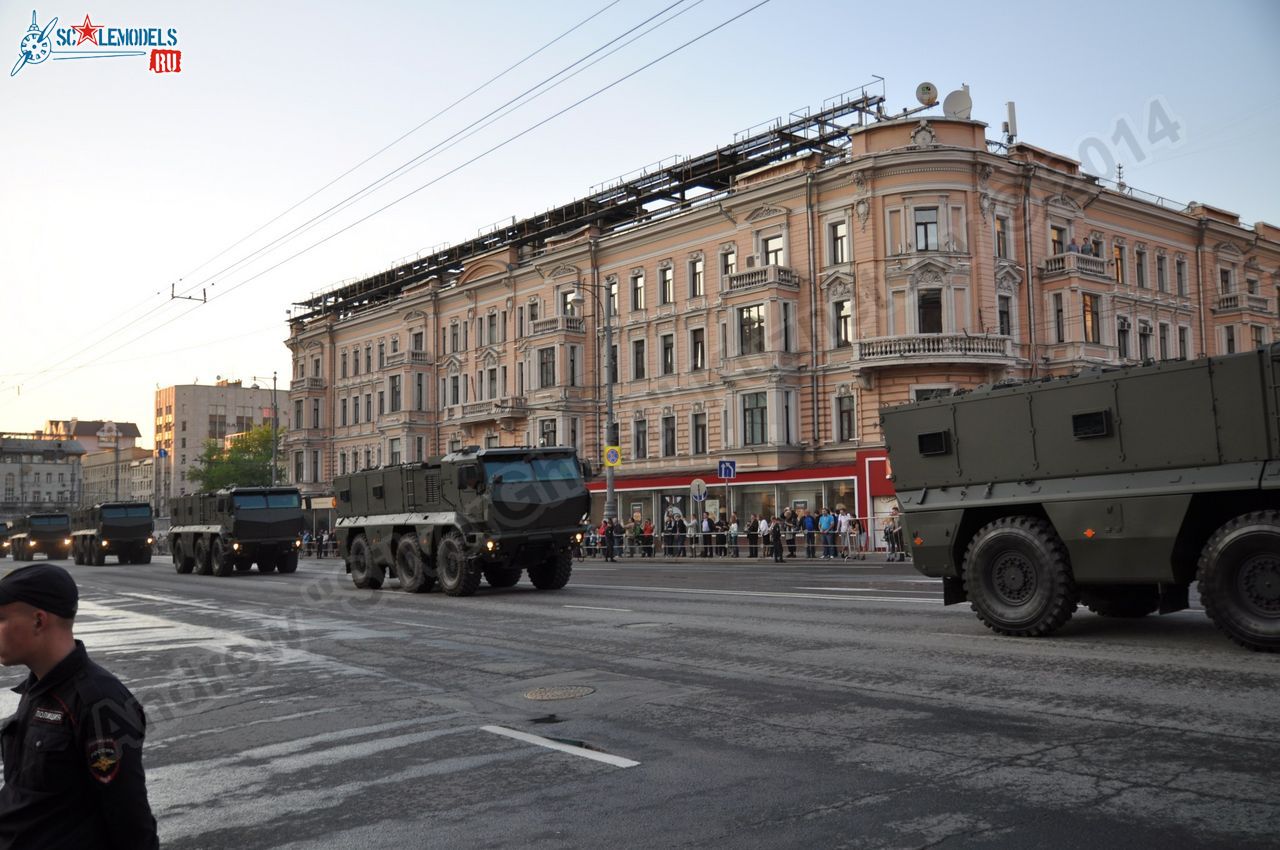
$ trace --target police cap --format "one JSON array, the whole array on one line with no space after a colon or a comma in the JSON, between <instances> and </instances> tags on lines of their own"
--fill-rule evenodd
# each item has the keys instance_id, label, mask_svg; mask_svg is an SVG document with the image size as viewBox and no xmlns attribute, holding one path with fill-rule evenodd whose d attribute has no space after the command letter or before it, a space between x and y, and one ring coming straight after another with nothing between
<instances>
[{"instance_id":1,"label":"police cap","mask_svg":"<svg viewBox=\"0 0 1280 850\"><path fill-rule=\"evenodd\" d=\"M72 576L63 568L52 564L38 564L15 569L0 579L0 605L21 602L64 618L71 619L76 615L78 600L78 589Z\"/></svg>"}]
</instances>

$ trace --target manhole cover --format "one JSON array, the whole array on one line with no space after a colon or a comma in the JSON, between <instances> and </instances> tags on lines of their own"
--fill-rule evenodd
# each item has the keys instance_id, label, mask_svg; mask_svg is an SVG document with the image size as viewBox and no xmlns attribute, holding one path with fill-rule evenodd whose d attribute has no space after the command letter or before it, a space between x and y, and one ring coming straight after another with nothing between
<instances>
[{"instance_id":1,"label":"manhole cover","mask_svg":"<svg viewBox=\"0 0 1280 850\"><path fill-rule=\"evenodd\" d=\"M536 688L525 693L527 699L538 701L548 701L580 698L594 693L596 689L586 686L555 686Z\"/></svg>"}]
</instances>

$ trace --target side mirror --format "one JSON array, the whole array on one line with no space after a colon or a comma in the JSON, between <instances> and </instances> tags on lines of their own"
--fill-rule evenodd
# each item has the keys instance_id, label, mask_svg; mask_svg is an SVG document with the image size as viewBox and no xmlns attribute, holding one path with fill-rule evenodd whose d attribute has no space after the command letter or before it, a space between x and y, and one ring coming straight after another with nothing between
<instances>
[{"instance_id":1,"label":"side mirror","mask_svg":"<svg viewBox=\"0 0 1280 850\"><path fill-rule=\"evenodd\" d=\"M593 476L593 470L590 461L584 460L580 460L579 463L582 476L584 480L590 480Z\"/></svg>"}]
</instances>

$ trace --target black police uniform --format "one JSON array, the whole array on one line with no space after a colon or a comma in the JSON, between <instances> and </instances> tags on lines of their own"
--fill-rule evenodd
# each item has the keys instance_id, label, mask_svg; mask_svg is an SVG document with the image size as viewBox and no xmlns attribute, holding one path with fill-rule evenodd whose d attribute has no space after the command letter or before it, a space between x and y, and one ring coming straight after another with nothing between
<instances>
[{"instance_id":1,"label":"black police uniform","mask_svg":"<svg viewBox=\"0 0 1280 850\"><path fill-rule=\"evenodd\" d=\"M4 783L0 791L0 848L52 850L96 850L100 848L147 850L159 847L155 821L147 800L141 756L146 720L139 702L117 678L89 659L83 643L77 640L75 650L38 681L33 674L13 690L23 695L16 714L0 728Z\"/></svg>"}]
</instances>

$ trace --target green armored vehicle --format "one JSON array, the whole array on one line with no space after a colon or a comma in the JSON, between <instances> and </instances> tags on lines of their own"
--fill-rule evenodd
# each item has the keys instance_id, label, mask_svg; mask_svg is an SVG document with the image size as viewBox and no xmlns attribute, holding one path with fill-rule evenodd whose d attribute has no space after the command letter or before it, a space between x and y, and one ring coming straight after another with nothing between
<instances>
[{"instance_id":1,"label":"green armored vehicle","mask_svg":"<svg viewBox=\"0 0 1280 850\"><path fill-rule=\"evenodd\" d=\"M71 546L74 564L104 565L107 555L115 555L120 564L150 564L154 539L154 521L150 505L144 502L106 502L76 512L72 519Z\"/></svg>"},{"instance_id":2,"label":"green armored vehicle","mask_svg":"<svg viewBox=\"0 0 1280 850\"><path fill-rule=\"evenodd\" d=\"M16 561L34 561L37 553L43 553L50 560L68 558L71 546L71 528L69 515L65 513L36 513L21 517L14 521L9 531L9 550Z\"/></svg>"},{"instance_id":3,"label":"green armored vehicle","mask_svg":"<svg viewBox=\"0 0 1280 850\"><path fill-rule=\"evenodd\" d=\"M295 488L233 487L214 492L180 496L172 501L169 540L175 568L178 573L224 576L249 570L256 562L259 572L296 572L304 522L299 491Z\"/></svg>"},{"instance_id":4,"label":"green armored vehicle","mask_svg":"<svg viewBox=\"0 0 1280 850\"><path fill-rule=\"evenodd\" d=\"M563 588L571 576L571 544L589 507L589 496L575 452L570 448L466 449L421 463L368 470L335 478L338 518L336 525L337 544L357 588L380 588L390 567L407 592L427 592L438 582L446 595L467 596L476 592L482 575L492 587L513 587L526 569L531 582L539 589Z\"/></svg>"},{"instance_id":5,"label":"green armored vehicle","mask_svg":"<svg viewBox=\"0 0 1280 850\"><path fill-rule=\"evenodd\" d=\"M880 416L916 569L943 579L946 604L968 600L980 619L996 633L1021 636L1048 635L1066 623L1080 602L1104 616L1133 617L1188 608L1189 586L1198 576L1200 601L1214 624L1234 641L1255 650L1280 651L1280 347L1233 355L1087 372L1067 379L980 388L973 392L885 409Z\"/></svg>"}]
</instances>

